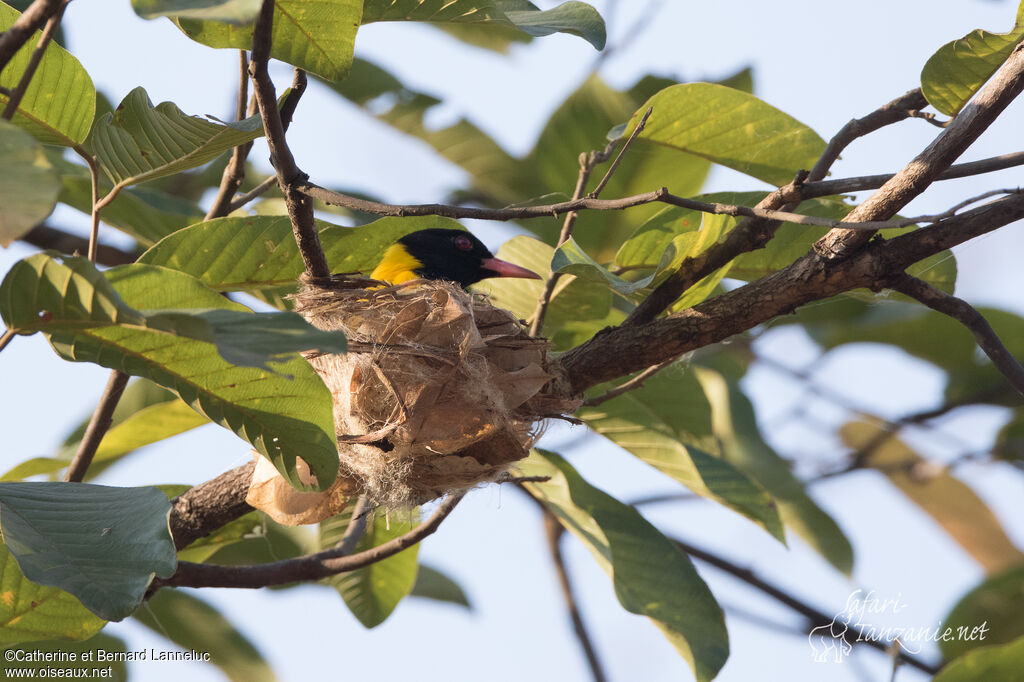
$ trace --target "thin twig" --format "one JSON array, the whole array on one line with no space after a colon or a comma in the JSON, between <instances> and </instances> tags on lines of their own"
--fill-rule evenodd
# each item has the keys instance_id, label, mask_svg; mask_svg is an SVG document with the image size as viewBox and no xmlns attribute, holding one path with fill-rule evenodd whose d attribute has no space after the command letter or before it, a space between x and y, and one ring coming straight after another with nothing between
<instances>
[{"instance_id":1,"label":"thin twig","mask_svg":"<svg viewBox=\"0 0 1024 682\"><path fill-rule=\"evenodd\" d=\"M0 73L5 68L11 59L17 52L29 39L35 31L42 27L45 22L56 13L61 10L64 0L35 0L15 21L8 29L0 34Z\"/></svg>"},{"instance_id":2,"label":"thin twig","mask_svg":"<svg viewBox=\"0 0 1024 682\"><path fill-rule=\"evenodd\" d=\"M0 118L10 121L16 112L41 61L48 46L59 26L69 0L62 0L58 9L47 21L46 25L23 73L17 85L9 96L9 100L0 116Z\"/></svg>"},{"instance_id":3,"label":"thin twig","mask_svg":"<svg viewBox=\"0 0 1024 682\"><path fill-rule=\"evenodd\" d=\"M0 337L0 351L7 347L7 346L16 335L15 332L10 329L6 329Z\"/></svg>"},{"instance_id":4,"label":"thin twig","mask_svg":"<svg viewBox=\"0 0 1024 682\"><path fill-rule=\"evenodd\" d=\"M550 512L545 511L543 518L544 528L549 550L568 613L572 622L574 632L586 659L594 682L605 682L607 679L593 644L579 610L565 563L560 541L564 533L563 527Z\"/></svg>"},{"instance_id":5,"label":"thin twig","mask_svg":"<svg viewBox=\"0 0 1024 682\"><path fill-rule=\"evenodd\" d=\"M64 476L64 481L71 482L82 482L102 439L106 434L112 423L112 415L127 384L129 375L114 369L110 375L107 385L85 431L77 451L67 469Z\"/></svg>"},{"instance_id":6,"label":"thin twig","mask_svg":"<svg viewBox=\"0 0 1024 682\"><path fill-rule=\"evenodd\" d=\"M79 236L41 223L19 238L20 240L42 249L52 249L68 254L87 253L89 248L89 240ZM107 266L121 265L135 262L137 254L104 244L97 244L95 263Z\"/></svg>"},{"instance_id":7,"label":"thin twig","mask_svg":"<svg viewBox=\"0 0 1024 682\"><path fill-rule=\"evenodd\" d=\"M204 219L208 221L214 218L229 215L232 198L245 177L245 162L253 145L252 140L234 148L230 159L223 172L217 195ZM236 120L241 121L246 117L248 97L248 59L244 50L239 50L239 66L240 74L236 106Z\"/></svg>"},{"instance_id":8,"label":"thin twig","mask_svg":"<svg viewBox=\"0 0 1024 682\"><path fill-rule=\"evenodd\" d=\"M308 276L317 278L330 276L330 270L314 223L313 206L311 198L295 189L308 177L299 170L286 139L281 114L277 106L275 89L268 70L275 4L274 0L264 0L255 23L249 73L253 81L257 104L262 117L268 146L279 184L283 192L294 235ZM304 90L306 83L305 72L296 68L293 89Z\"/></svg>"},{"instance_id":9,"label":"thin twig","mask_svg":"<svg viewBox=\"0 0 1024 682\"><path fill-rule=\"evenodd\" d=\"M890 287L917 300L930 308L953 318L962 324L971 332L979 346L989 358L993 364L1020 393L1024 396L1024 368L1006 347L981 313L965 301L952 295L948 294L921 280L901 272L893 278Z\"/></svg>"},{"instance_id":10,"label":"thin twig","mask_svg":"<svg viewBox=\"0 0 1024 682\"><path fill-rule=\"evenodd\" d=\"M808 633L815 627L832 624L836 615L830 616L793 595L755 575L752 571L741 567L735 563L706 550L678 539L672 539L678 547L691 556L735 577L786 606L808 620ZM885 643L864 635L863 631L850 623L851 634L847 641L854 645L861 643L884 652L889 652L889 646ZM896 655L905 663L924 672L934 675L938 672L938 668L902 650Z\"/></svg>"},{"instance_id":11,"label":"thin twig","mask_svg":"<svg viewBox=\"0 0 1024 682\"><path fill-rule=\"evenodd\" d=\"M353 507L349 524L343 536L334 547L341 556L350 555L355 549L359 542L365 534L370 515L376 506L365 496L360 496Z\"/></svg>"},{"instance_id":12,"label":"thin twig","mask_svg":"<svg viewBox=\"0 0 1024 682\"><path fill-rule=\"evenodd\" d=\"M597 198L603 190L620 164L624 156L639 135L644 129L648 120L652 113L654 107L648 107L640 120L620 150L607 171L593 191L586 195L590 198Z\"/></svg>"},{"instance_id":13,"label":"thin twig","mask_svg":"<svg viewBox=\"0 0 1024 682\"><path fill-rule=\"evenodd\" d=\"M91 225L87 256L90 261L96 262L98 243L100 216L102 209L112 201L120 191L120 186L115 186L102 201L99 197L99 179L100 169L96 158L87 150L78 143L71 147L87 164L90 172L91 184Z\"/></svg>"},{"instance_id":14,"label":"thin twig","mask_svg":"<svg viewBox=\"0 0 1024 682\"><path fill-rule=\"evenodd\" d=\"M893 178L896 173L889 173L804 183L803 191L804 198L812 198L877 189ZM936 181L955 179L993 172L1024 165L1024 151L1022 151L951 166L936 177Z\"/></svg>"},{"instance_id":15,"label":"thin twig","mask_svg":"<svg viewBox=\"0 0 1024 682\"><path fill-rule=\"evenodd\" d=\"M270 176L250 191L241 195L229 203L228 214L244 206L260 196L270 189L278 184L278 180L276 176Z\"/></svg>"},{"instance_id":16,"label":"thin twig","mask_svg":"<svg viewBox=\"0 0 1024 682\"><path fill-rule=\"evenodd\" d=\"M465 494L457 494L448 497L425 522L408 533L376 547L348 556L341 555L336 548L301 557L258 565L228 566L179 562L177 571L171 578L154 580L151 591L164 587L227 587L252 589L301 581L312 581L355 570L380 561L396 554L434 533L443 521L453 510Z\"/></svg>"},{"instance_id":17,"label":"thin twig","mask_svg":"<svg viewBox=\"0 0 1024 682\"><path fill-rule=\"evenodd\" d=\"M677 358L671 358L663 362L649 367L627 381L617 387L597 396L586 399L581 406L596 406L632 390L639 388L652 376L663 369L673 364Z\"/></svg>"}]
</instances>

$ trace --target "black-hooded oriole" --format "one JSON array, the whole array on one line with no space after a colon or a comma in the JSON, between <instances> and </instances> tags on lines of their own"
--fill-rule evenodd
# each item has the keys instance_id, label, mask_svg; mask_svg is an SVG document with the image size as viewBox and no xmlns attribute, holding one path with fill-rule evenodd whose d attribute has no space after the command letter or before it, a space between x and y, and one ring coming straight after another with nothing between
<instances>
[{"instance_id":1,"label":"black-hooded oriole","mask_svg":"<svg viewBox=\"0 0 1024 682\"><path fill-rule=\"evenodd\" d=\"M495 258L479 239L468 232L454 229L432 228L414 232L404 236L386 250L382 259L370 275L372 279L394 284L398 284L415 279L443 280L457 283L464 288L485 278L498 277L511 277L541 279L536 273L508 262Z\"/></svg>"}]
</instances>

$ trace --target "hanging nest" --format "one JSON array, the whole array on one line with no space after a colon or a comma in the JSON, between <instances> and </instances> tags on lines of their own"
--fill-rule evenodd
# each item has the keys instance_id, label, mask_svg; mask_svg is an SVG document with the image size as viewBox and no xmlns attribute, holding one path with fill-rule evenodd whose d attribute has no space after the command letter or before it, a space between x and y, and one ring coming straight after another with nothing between
<instances>
[{"instance_id":1,"label":"hanging nest","mask_svg":"<svg viewBox=\"0 0 1024 682\"><path fill-rule=\"evenodd\" d=\"M332 393L340 462L339 479L324 493L305 493L292 489L264 458L259 458L248 498L250 504L291 525L316 522L340 512L348 499L362 495L387 508L407 508L499 478L517 461L525 457L538 434L539 420L574 411L580 403L550 394L553 375L547 360L548 341L530 336L513 313L493 307L486 299L448 283L420 280L378 289L352 288L352 280L339 277L305 284L294 297L297 311L319 329L344 331L350 351L345 355L307 354L307 358Z\"/></svg>"}]
</instances>

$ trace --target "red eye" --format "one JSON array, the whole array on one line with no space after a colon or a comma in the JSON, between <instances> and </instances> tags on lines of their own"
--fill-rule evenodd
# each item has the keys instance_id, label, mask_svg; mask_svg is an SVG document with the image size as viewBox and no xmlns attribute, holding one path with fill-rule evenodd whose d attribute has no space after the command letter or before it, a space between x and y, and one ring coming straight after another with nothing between
<instances>
[{"instance_id":1,"label":"red eye","mask_svg":"<svg viewBox=\"0 0 1024 682\"><path fill-rule=\"evenodd\" d=\"M460 236L455 237L454 242L456 248L462 251L471 251L473 248L473 243L469 237L460 235Z\"/></svg>"}]
</instances>

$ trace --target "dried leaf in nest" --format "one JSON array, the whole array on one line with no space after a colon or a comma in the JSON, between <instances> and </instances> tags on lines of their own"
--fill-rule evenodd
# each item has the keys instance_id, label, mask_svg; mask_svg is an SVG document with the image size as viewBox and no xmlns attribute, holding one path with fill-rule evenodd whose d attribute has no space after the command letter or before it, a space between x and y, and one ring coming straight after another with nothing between
<instances>
[{"instance_id":1,"label":"dried leaf in nest","mask_svg":"<svg viewBox=\"0 0 1024 682\"><path fill-rule=\"evenodd\" d=\"M579 404L550 395L544 390L552 378L547 361L547 341L529 336L515 316L452 284L420 280L392 287L364 290L307 284L295 297L296 309L318 328L344 331L349 341L348 355L312 355L308 359L332 392L342 478L356 482L356 491L389 508L406 508L495 479L513 463L525 457L536 435L536 421L554 414L573 411Z\"/></svg>"}]
</instances>

